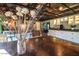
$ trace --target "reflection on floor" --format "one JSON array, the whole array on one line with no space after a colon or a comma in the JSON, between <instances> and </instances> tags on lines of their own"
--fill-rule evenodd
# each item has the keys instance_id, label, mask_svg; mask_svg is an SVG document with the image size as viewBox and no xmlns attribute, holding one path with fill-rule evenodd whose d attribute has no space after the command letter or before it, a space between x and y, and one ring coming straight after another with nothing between
<instances>
[{"instance_id":1,"label":"reflection on floor","mask_svg":"<svg viewBox=\"0 0 79 59\"><path fill-rule=\"evenodd\" d=\"M25 54L21 55L22 56L58 56L62 55L63 57L63 55L68 56L78 56L79 54L79 44L76 44L68 41L62 40L60 40L54 37L48 36L45 36L41 37L35 38L28 40L30 41L26 41L27 52L26 50ZM0 49L4 49L11 55L17 55L17 51L16 53L17 49L16 45L17 47L17 42L15 41L11 42L5 43L7 42L3 43L0 43Z\"/></svg>"}]
</instances>

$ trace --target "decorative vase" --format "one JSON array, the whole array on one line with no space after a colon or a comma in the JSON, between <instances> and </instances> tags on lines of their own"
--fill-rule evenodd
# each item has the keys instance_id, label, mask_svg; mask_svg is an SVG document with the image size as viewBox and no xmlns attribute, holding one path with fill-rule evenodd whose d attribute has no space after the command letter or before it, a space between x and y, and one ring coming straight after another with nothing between
<instances>
[{"instance_id":1,"label":"decorative vase","mask_svg":"<svg viewBox=\"0 0 79 59\"><path fill-rule=\"evenodd\" d=\"M17 37L17 54L20 55L24 55L22 54L26 53L26 43L24 39L21 34L18 34Z\"/></svg>"}]
</instances>

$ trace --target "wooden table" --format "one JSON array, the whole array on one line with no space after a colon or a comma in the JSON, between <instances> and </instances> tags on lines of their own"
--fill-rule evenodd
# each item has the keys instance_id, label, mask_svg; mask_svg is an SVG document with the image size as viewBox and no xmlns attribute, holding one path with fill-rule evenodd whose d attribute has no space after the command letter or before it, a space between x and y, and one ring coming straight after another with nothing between
<instances>
[{"instance_id":1,"label":"wooden table","mask_svg":"<svg viewBox=\"0 0 79 59\"><path fill-rule=\"evenodd\" d=\"M61 40L60 40L57 38L49 36L45 36L41 37L33 38L28 41L26 39L26 45L27 49L25 53L26 54L20 55L23 56L61 56L59 55L66 56L79 56L79 44L74 43L69 41ZM17 56L17 41L14 41L10 42L0 43L0 49L4 49L8 52L9 52L10 55L14 55ZM6 46L7 43L7 48Z\"/></svg>"}]
</instances>

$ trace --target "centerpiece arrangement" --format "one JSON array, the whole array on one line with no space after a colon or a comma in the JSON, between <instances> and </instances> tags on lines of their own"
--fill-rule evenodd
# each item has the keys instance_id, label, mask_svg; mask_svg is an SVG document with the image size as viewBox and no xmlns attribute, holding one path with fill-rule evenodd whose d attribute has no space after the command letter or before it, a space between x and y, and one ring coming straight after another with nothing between
<instances>
[{"instance_id":1,"label":"centerpiece arrangement","mask_svg":"<svg viewBox=\"0 0 79 59\"><path fill-rule=\"evenodd\" d=\"M31 10L27 8L17 6L16 9L17 13L16 11L16 15L15 15L10 11L5 12L6 17L10 17L15 20L19 20L17 22L17 26L15 27L17 32L16 36L17 38L17 54L20 55L25 53L26 51L26 44L25 39L26 41L26 36L27 36L29 32L30 34L29 35L33 34L32 33L32 26L33 28L32 24L33 26L35 19L36 21L36 18L41 10L43 6L42 4L40 5L38 5L35 9ZM24 20L26 20L26 19L28 16L27 16L29 13L29 18L30 17L27 24L28 25L24 24ZM27 41L29 39L28 37ZM32 37L32 36L31 35L31 37Z\"/></svg>"},{"instance_id":2,"label":"centerpiece arrangement","mask_svg":"<svg viewBox=\"0 0 79 59\"><path fill-rule=\"evenodd\" d=\"M27 26L24 32L23 31L22 33L20 29L17 29L17 36L16 34L17 40L17 51L18 55L24 54L26 51L26 45L25 40L28 33L28 31L31 35L32 33L32 26L33 28L32 24L33 26L34 22L35 21L37 16L41 10L43 6L44 5L38 5L36 8L36 9L31 10L27 8L22 7L24 8L20 7L16 7L16 11L17 11L15 16L12 12L9 11L5 13L6 16L10 16L14 19L16 20L17 18L18 21L21 20L23 21L26 20L27 16L27 14L29 14L29 18L30 17L28 21ZM21 17L22 17L22 18L21 19ZM25 20L23 20L23 19L24 19ZM20 23L20 25L21 25L21 24ZM19 26L19 25L18 24L18 26Z\"/></svg>"}]
</instances>

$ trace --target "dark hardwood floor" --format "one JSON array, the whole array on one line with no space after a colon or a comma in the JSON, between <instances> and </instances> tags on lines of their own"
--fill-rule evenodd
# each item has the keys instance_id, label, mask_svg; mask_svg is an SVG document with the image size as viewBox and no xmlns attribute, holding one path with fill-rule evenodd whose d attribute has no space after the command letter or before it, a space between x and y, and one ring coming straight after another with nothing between
<instances>
[{"instance_id":1,"label":"dark hardwood floor","mask_svg":"<svg viewBox=\"0 0 79 59\"><path fill-rule=\"evenodd\" d=\"M28 41L26 39L26 50L25 54L19 56L79 56L79 44L78 44L71 42L63 40L58 40L60 39L49 36L42 36L44 37L33 38ZM14 42L8 42L0 43L0 49L5 49L9 54L13 56L17 56L17 41L12 41Z\"/></svg>"}]
</instances>

